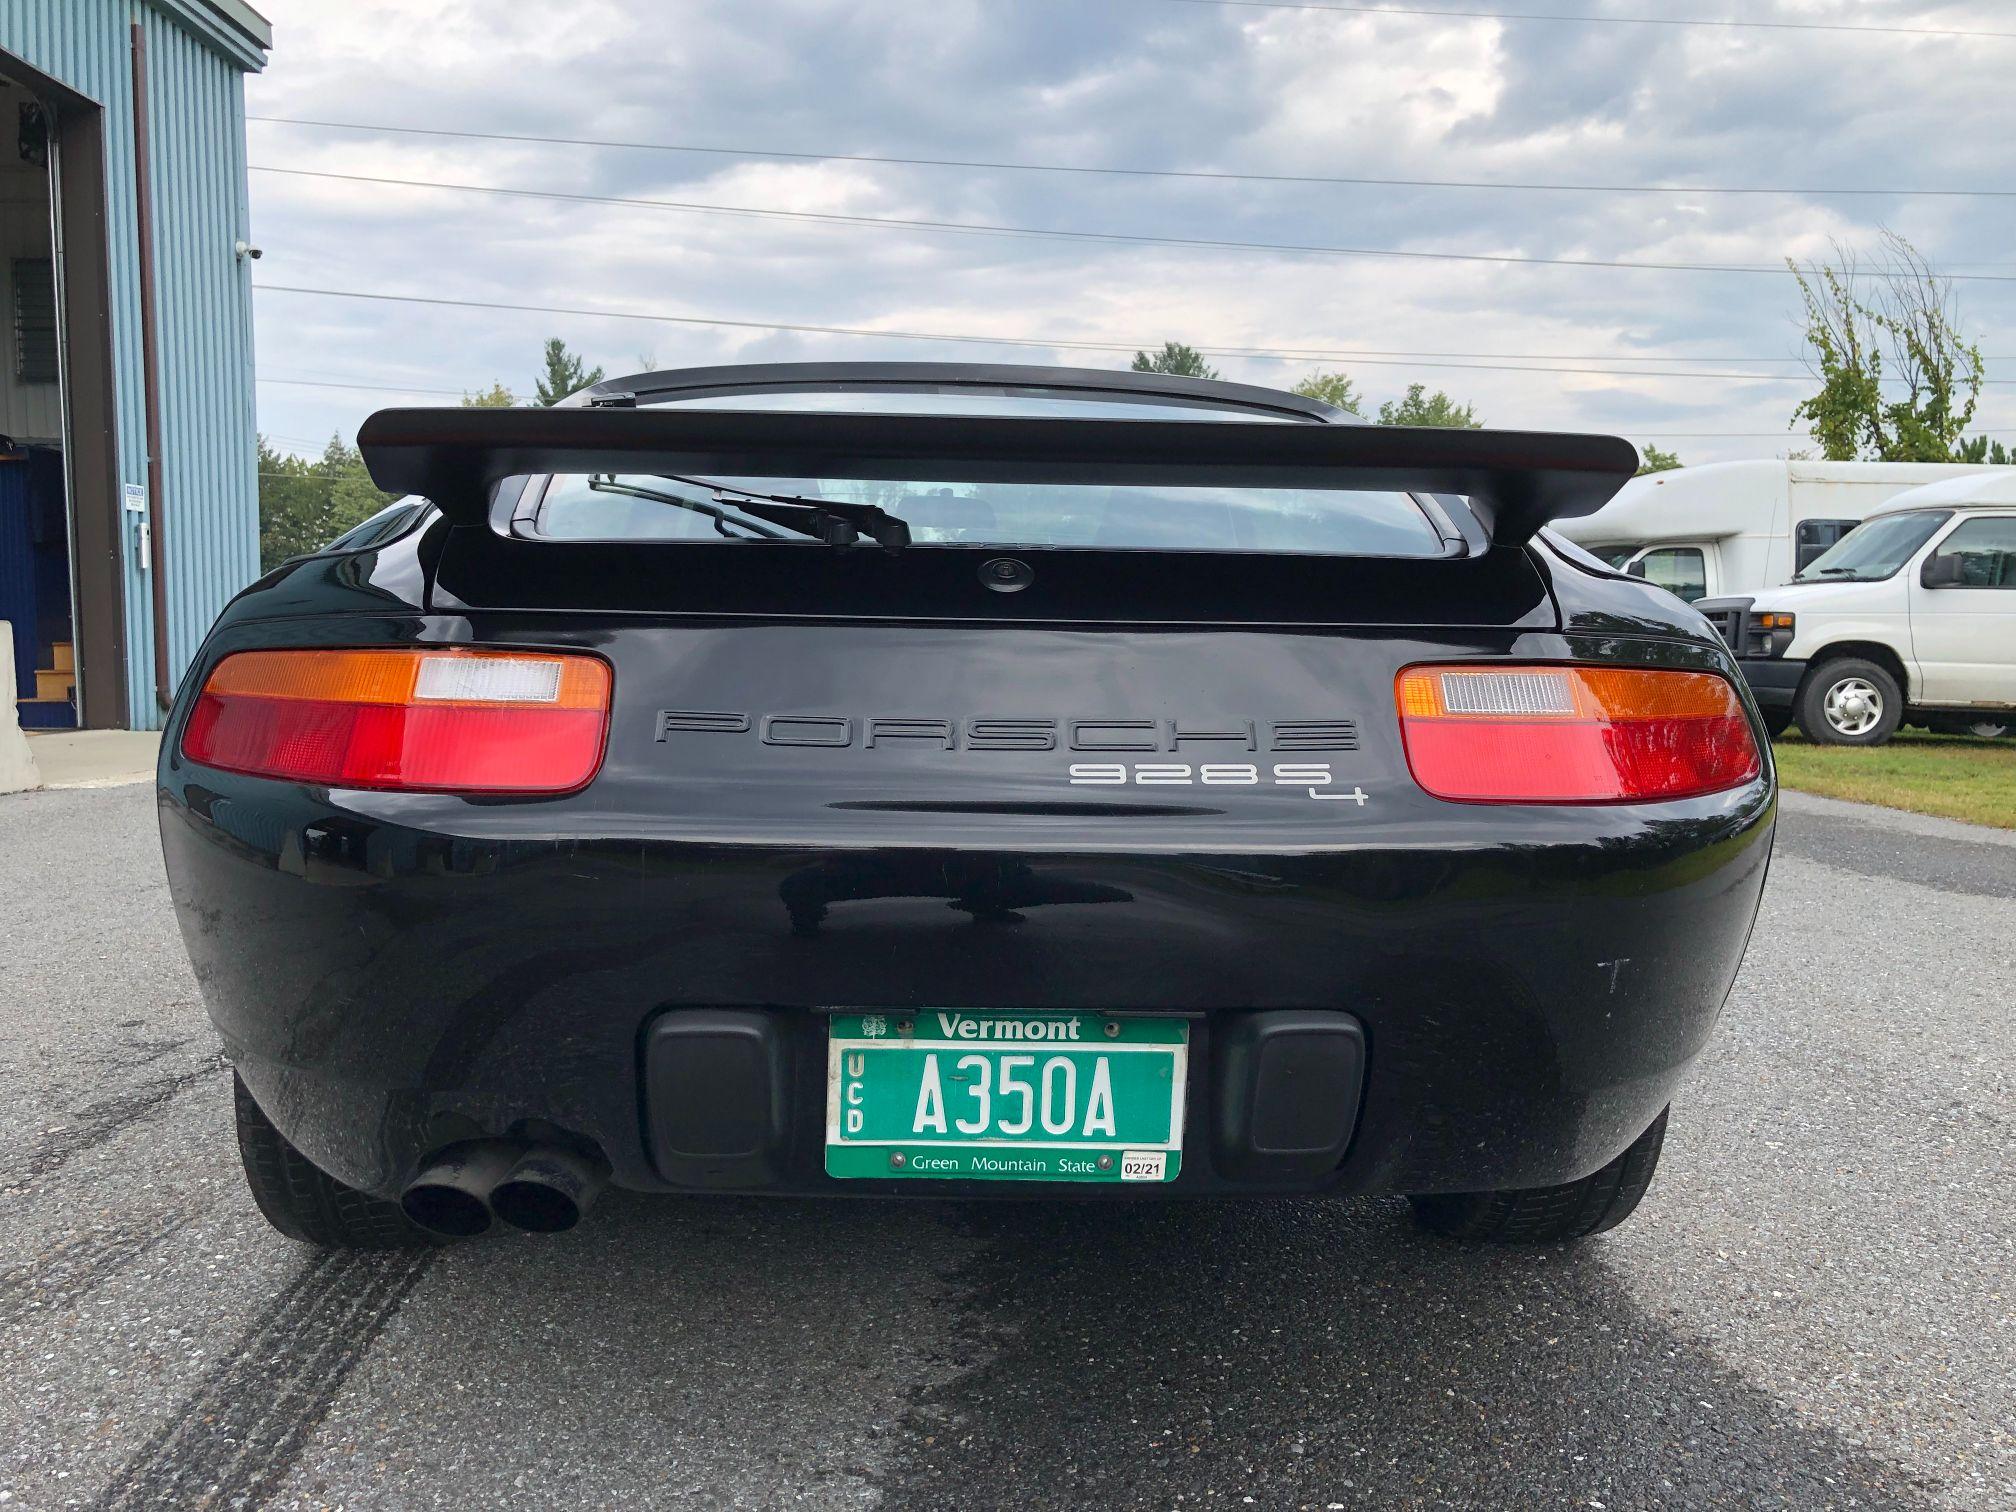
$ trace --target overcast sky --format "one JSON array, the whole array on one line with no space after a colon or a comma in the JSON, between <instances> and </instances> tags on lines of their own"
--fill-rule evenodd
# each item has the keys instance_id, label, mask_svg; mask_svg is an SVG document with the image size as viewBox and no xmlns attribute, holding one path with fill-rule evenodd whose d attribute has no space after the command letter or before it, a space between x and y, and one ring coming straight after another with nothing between
<instances>
[{"instance_id":1,"label":"overcast sky","mask_svg":"<svg viewBox=\"0 0 2016 1512\"><path fill-rule=\"evenodd\" d=\"M1397 354L1329 359L1213 358L1226 377L1284 386L1317 369L1346 369L1375 403L1420 380L1473 403L1491 425L1611 430L1697 461L1782 454L1805 440L1785 427L1803 386L1726 374L1801 374L1790 276L1520 265L1020 237L687 212L281 175L260 167L760 209L1229 241L1586 260L1764 265L1828 255L1831 238L1866 249L1888 225L1953 273L2016 276L2016 198L1595 193L1267 183L866 164L340 131L254 121L249 125L256 284L757 322L1098 342ZM276 30L271 66L247 86L253 115L716 148L1332 177L1717 186L2010 189L2015 39L1385 15L1184 0L574 0L557 5L464 0L257 0ZM261 430L290 450L309 452L384 404L445 402L496 380L529 397L543 339L555 334L610 372L730 361L891 358L1125 364L1127 355L407 304L270 291L256 295ZM2007 3L1913 4L1880 0L1520 0L1527 8L1601 16L1710 16L2016 32ZM2016 381L2016 281L1957 286L1994 378ZM1979 425L2016 442L2016 382L1988 388ZM1470 370L1430 363L1496 363L1718 375L1707 377ZM407 395L274 380L415 387ZM1498 9L1498 0L1424 0L1454 9Z\"/></svg>"}]
</instances>

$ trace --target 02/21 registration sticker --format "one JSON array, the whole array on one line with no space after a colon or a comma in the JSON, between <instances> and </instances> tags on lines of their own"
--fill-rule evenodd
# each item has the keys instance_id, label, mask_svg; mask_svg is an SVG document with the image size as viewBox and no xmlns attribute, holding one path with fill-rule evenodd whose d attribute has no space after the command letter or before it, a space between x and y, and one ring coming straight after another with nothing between
<instances>
[{"instance_id":1,"label":"02/21 registration sticker","mask_svg":"<svg viewBox=\"0 0 2016 1512\"><path fill-rule=\"evenodd\" d=\"M1123 1182L1172 1182L1180 1170L1189 1027L1184 1020L1067 1013L1006 1013L929 1009L878 1013L836 1012L829 1024L826 1171L833 1177Z\"/></svg>"}]
</instances>

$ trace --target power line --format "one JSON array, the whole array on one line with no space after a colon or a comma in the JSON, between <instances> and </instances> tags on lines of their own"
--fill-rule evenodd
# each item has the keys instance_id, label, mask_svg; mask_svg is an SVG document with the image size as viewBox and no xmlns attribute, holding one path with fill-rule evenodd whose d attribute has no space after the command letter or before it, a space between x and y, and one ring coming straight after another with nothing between
<instances>
[{"instance_id":1,"label":"power line","mask_svg":"<svg viewBox=\"0 0 2016 1512\"><path fill-rule=\"evenodd\" d=\"M788 323L581 307L564 307L255 283L254 291L445 307L635 320L657 323L813 334L997 345L1052 350L1133 352L1158 346L1155 342L1103 342ZM1612 368L1368 359L1330 349L1273 349L1246 347L1201 346L1194 348L1204 355L1300 362L1342 359L1364 365L1648 378L1704 379L1757 382L1809 382L1808 375L1701 371L1650 371ZM2016 383L1990 379L1987 384Z\"/></svg>"},{"instance_id":2,"label":"power line","mask_svg":"<svg viewBox=\"0 0 2016 1512\"><path fill-rule=\"evenodd\" d=\"M1463 253L1414 249L1387 249L1037 228L992 224L774 209L445 182L386 176L351 174L253 164L252 172L386 186L406 187L749 218L1039 239L1149 245L1196 249L1277 252L1286 254L1594 269L1784 276L1784 266L1537 257L1531 255ZM2016 274L1942 273L1936 275L1952 281L2016 283ZM1881 269L1849 270L1848 276L1867 275Z\"/></svg>"},{"instance_id":3,"label":"power line","mask_svg":"<svg viewBox=\"0 0 2016 1512\"><path fill-rule=\"evenodd\" d=\"M439 395L463 398L469 391L409 386L395 386L371 383L359 383L329 380L314 380L259 376L256 383L301 387L345 389L364 389L382 392Z\"/></svg>"},{"instance_id":4,"label":"power line","mask_svg":"<svg viewBox=\"0 0 2016 1512\"><path fill-rule=\"evenodd\" d=\"M1636 194L1844 197L2016 198L2016 189L1980 189L1844 187L1710 186L1672 184L1611 184L1414 179L1387 177L1158 169L976 159L972 160L850 153L816 153L807 151L601 139L350 122L250 114L247 120L312 128L519 143L681 153L732 157L1063 174L1136 177L1202 181L1501 191Z\"/></svg>"},{"instance_id":5,"label":"power line","mask_svg":"<svg viewBox=\"0 0 2016 1512\"><path fill-rule=\"evenodd\" d=\"M1376 15L1397 15L1527 22L1622 25L1918 36L1982 39L2016 39L2016 32L1906 26L1738 19L1509 12L1361 4L1332 3L1328 0L1161 0L1161 2L1224 7Z\"/></svg>"}]
</instances>

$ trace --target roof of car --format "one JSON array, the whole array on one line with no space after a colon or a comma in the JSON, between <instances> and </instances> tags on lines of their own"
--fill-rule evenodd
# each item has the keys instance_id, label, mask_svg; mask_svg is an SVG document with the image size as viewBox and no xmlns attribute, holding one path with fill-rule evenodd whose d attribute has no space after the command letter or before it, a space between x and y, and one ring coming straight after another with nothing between
<instances>
[{"instance_id":1,"label":"roof of car","mask_svg":"<svg viewBox=\"0 0 2016 1512\"><path fill-rule=\"evenodd\" d=\"M2016 467L2003 466L1959 477L1942 479L1901 493L1888 500L1880 510L1873 511L1871 517L1915 509L2016 505Z\"/></svg>"},{"instance_id":2,"label":"roof of car","mask_svg":"<svg viewBox=\"0 0 2016 1512\"><path fill-rule=\"evenodd\" d=\"M739 364L666 370L607 378L564 402L584 406L629 401L647 404L761 390L968 389L978 392L1005 389L1082 391L1088 395L1141 395L1214 404L1322 423L1356 423L1357 417L1322 401L1264 386L1121 369L1093 369L1036 365L909 362Z\"/></svg>"}]
</instances>

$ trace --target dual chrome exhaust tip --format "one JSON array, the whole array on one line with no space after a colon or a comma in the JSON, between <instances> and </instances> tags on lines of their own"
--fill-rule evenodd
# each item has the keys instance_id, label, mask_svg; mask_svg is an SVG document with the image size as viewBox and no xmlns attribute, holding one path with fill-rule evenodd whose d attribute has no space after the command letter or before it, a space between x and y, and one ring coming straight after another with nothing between
<instances>
[{"instance_id":1,"label":"dual chrome exhaust tip","mask_svg":"<svg viewBox=\"0 0 2016 1512\"><path fill-rule=\"evenodd\" d=\"M445 1240L479 1237L500 1223L530 1233L559 1233L576 1227L606 1183L609 1171L600 1160L558 1147L528 1147L499 1141L476 1141L450 1147L426 1163L401 1194L400 1205L410 1222Z\"/></svg>"}]
</instances>

